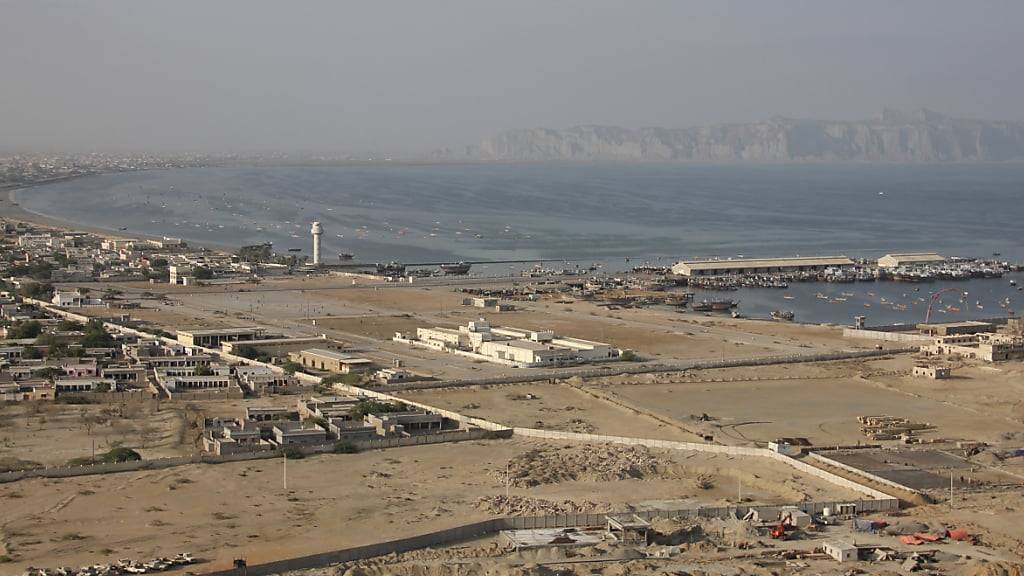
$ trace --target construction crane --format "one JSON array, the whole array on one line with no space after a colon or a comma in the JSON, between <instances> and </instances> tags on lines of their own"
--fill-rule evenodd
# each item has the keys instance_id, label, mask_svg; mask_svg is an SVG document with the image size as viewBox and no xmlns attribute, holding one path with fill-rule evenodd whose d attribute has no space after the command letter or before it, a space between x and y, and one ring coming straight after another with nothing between
<instances>
[{"instance_id":1,"label":"construction crane","mask_svg":"<svg viewBox=\"0 0 1024 576\"><path fill-rule=\"evenodd\" d=\"M944 288L938 291L931 296L927 309L925 318L924 323L929 324L934 304L939 301L940 297L945 293L952 292L954 291L959 292L960 290L956 288L948 287L949 288Z\"/></svg>"}]
</instances>

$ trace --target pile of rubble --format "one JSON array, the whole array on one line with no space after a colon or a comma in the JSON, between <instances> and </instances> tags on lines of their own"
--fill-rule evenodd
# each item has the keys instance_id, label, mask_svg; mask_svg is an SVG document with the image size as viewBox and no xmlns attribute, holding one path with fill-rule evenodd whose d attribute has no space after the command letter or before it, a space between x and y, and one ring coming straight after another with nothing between
<instances>
[{"instance_id":1,"label":"pile of rubble","mask_svg":"<svg viewBox=\"0 0 1024 576\"><path fill-rule=\"evenodd\" d=\"M644 446L600 445L585 444L569 447L538 448L517 456L510 461L508 469L511 484L516 487L527 488L539 485L579 480L590 481L610 481L663 475L666 466ZM495 473L501 481L505 481L505 470L500 470Z\"/></svg>"},{"instance_id":2,"label":"pile of rubble","mask_svg":"<svg viewBox=\"0 0 1024 576\"><path fill-rule=\"evenodd\" d=\"M53 568L37 568L31 567L26 570L25 576L116 576L132 574L142 574L160 572L192 564L196 561L189 553L182 553L172 558L161 557L145 562L140 562L128 559L123 559L113 564L98 564L90 566L85 566L77 569L65 567Z\"/></svg>"},{"instance_id":3,"label":"pile of rubble","mask_svg":"<svg viewBox=\"0 0 1024 576\"><path fill-rule=\"evenodd\" d=\"M572 500L554 501L527 497L515 496L506 497L502 495L480 497L475 504L476 508L495 515L508 516L522 516L591 513L608 510L609 506L602 506L587 500L577 502Z\"/></svg>"}]
</instances>

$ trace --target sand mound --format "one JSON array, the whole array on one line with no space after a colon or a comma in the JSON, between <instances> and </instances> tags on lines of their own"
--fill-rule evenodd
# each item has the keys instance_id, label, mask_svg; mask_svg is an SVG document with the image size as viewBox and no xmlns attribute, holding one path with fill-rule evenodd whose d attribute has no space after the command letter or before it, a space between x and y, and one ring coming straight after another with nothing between
<instances>
[{"instance_id":1,"label":"sand mound","mask_svg":"<svg viewBox=\"0 0 1024 576\"><path fill-rule=\"evenodd\" d=\"M661 545L672 546L687 543L694 543L703 539L704 535L703 529L700 524L671 519L657 518L651 521L651 526L654 531L653 543Z\"/></svg>"},{"instance_id":2,"label":"sand mound","mask_svg":"<svg viewBox=\"0 0 1024 576\"><path fill-rule=\"evenodd\" d=\"M1020 565L998 562L987 562L980 560L972 560L958 573L962 576L1020 576L1024 575L1024 568Z\"/></svg>"},{"instance_id":3,"label":"sand mound","mask_svg":"<svg viewBox=\"0 0 1024 576\"><path fill-rule=\"evenodd\" d=\"M569 447L538 448L520 455L510 461L509 468L510 481L512 485L523 488L576 480L593 481L613 481L662 475L666 468L646 447L613 445L580 445ZM500 470L496 475L504 482L505 470Z\"/></svg>"}]
</instances>

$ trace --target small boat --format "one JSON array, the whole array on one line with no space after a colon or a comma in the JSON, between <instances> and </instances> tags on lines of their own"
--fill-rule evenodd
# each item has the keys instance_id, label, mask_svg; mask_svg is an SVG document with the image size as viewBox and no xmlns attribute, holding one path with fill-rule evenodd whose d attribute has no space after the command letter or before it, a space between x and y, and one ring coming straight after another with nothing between
<instances>
[{"instance_id":1,"label":"small boat","mask_svg":"<svg viewBox=\"0 0 1024 576\"><path fill-rule=\"evenodd\" d=\"M792 321L795 317L794 312L786 310L775 310L770 313L771 318L777 320Z\"/></svg>"},{"instance_id":2,"label":"small boat","mask_svg":"<svg viewBox=\"0 0 1024 576\"><path fill-rule=\"evenodd\" d=\"M1011 279L1010 282L1010 287L1017 286L1017 282L1015 279Z\"/></svg>"},{"instance_id":3,"label":"small boat","mask_svg":"<svg viewBox=\"0 0 1024 576\"><path fill-rule=\"evenodd\" d=\"M354 255L350 253L339 253L339 259L343 261L349 261L353 259Z\"/></svg>"},{"instance_id":4,"label":"small boat","mask_svg":"<svg viewBox=\"0 0 1024 576\"><path fill-rule=\"evenodd\" d=\"M795 297L791 295L783 295L783 298L789 300L795 299Z\"/></svg>"}]
</instances>

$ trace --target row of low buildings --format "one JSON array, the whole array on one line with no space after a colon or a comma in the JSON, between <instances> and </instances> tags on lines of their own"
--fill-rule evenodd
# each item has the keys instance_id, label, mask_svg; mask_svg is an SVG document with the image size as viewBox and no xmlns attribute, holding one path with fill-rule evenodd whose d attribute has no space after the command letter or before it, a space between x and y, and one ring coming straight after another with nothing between
<instances>
[{"instance_id":1,"label":"row of low buildings","mask_svg":"<svg viewBox=\"0 0 1024 576\"><path fill-rule=\"evenodd\" d=\"M312 446L341 441L361 442L379 439L398 438L465 431L469 428L442 415L405 406L372 403L367 397L345 395L341 396L317 396L299 399L295 408L247 408L244 417L235 419L211 419L206 422L203 435L204 450L218 455L276 449L291 446ZM369 410L359 410L369 403Z\"/></svg>"},{"instance_id":2,"label":"row of low buildings","mask_svg":"<svg viewBox=\"0 0 1024 576\"><path fill-rule=\"evenodd\" d=\"M380 384L391 384L424 379L428 377L397 367L381 367L373 360L362 356L346 353L341 343L329 340L323 335L315 337L287 337L268 333L265 328L257 326L177 330L177 340L187 346L217 349L226 354L241 355L250 348L274 358L296 364L304 371L312 373L366 375L368 380Z\"/></svg>"},{"instance_id":3,"label":"row of low buildings","mask_svg":"<svg viewBox=\"0 0 1024 576\"><path fill-rule=\"evenodd\" d=\"M921 352L927 356L942 356L981 360L989 362L995 362L1024 359L1024 337L1012 334L985 332L978 333L956 334L937 336L932 342L921 347Z\"/></svg>"},{"instance_id":4,"label":"row of low buildings","mask_svg":"<svg viewBox=\"0 0 1024 576\"><path fill-rule=\"evenodd\" d=\"M604 343L557 335L551 330L531 330L509 327L493 326L483 318L454 329L441 327L427 328L418 328L415 339L401 333L396 333L394 340L441 351L466 354L493 362L518 367L548 367L614 360L619 358L623 351Z\"/></svg>"},{"instance_id":5,"label":"row of low buildings","mask_svg":"<svg viewBox=\"0 0 1024 576\"><path fill-rule=\"evenodd\" d=\"M181 285L191 285L201 281L243 281L255 276L263 277L289 274L293 270L289 265L269 263L255 264L243 261L237 256L190 247L179 238L166 237L159 239L106 238L85 233L50 230L25 224L0 221L0 238L3 250L9 253L10 259L0 261L0 276L14 280L16 285L22 282L81 282L95 280L149 280ZM54 304L70 307L90 305L89 298L67 292Z\"/></svg>"}]
</instances>

